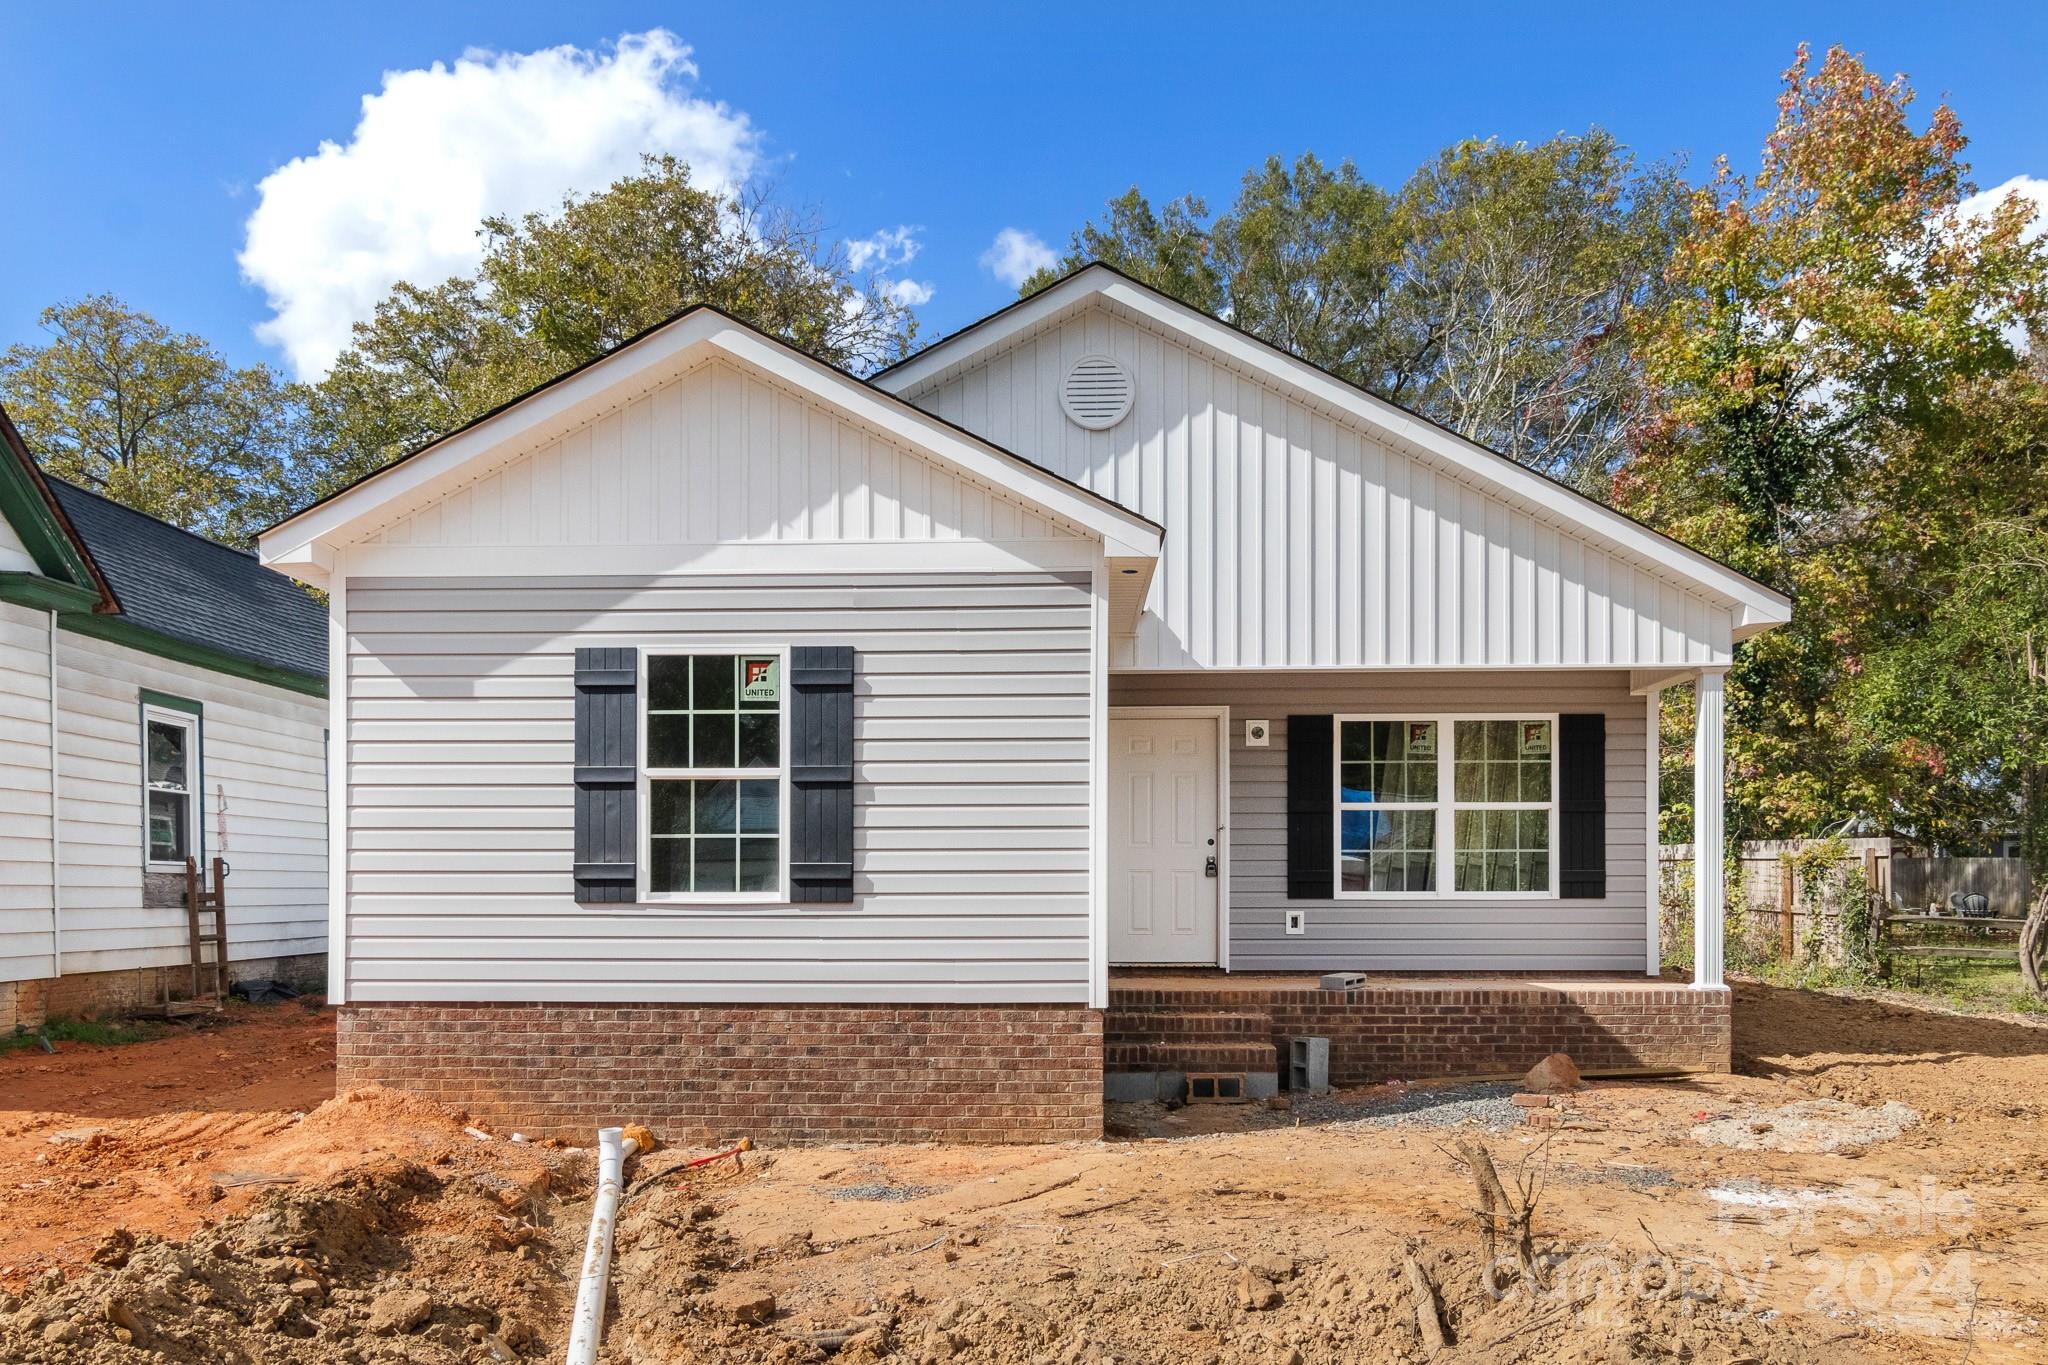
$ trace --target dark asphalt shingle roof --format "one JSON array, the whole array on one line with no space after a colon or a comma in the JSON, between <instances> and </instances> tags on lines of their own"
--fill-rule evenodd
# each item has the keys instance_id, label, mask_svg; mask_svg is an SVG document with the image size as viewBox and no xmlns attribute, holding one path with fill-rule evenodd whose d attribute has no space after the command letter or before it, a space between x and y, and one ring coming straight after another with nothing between
<instances>
[{"instance_id":1,"label":"dark asphalt shingle roof","mask_svg":"<svg viewBox=\"0 0 2048 1365\"><path fill-rule=\"evenodd\" d=\"M325 610L292 580L261 565L255 556L226 547L47 475L49 487L119 599L122 616L139 626L257 663L325 680L327 675L327 623Z\"/></svg>"}]
</instances>

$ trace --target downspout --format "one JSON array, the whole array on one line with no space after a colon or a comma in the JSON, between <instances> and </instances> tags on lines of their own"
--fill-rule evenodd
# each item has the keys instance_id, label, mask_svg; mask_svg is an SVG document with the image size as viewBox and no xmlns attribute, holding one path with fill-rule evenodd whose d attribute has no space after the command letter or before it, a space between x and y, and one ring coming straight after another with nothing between
<instances>
[{"instance_id":1,"label":"downspout","mask_svg":"<svg viewBox=\"0 0 2048 1365\"><path fill-rule=\"evenodd\" d=\"M48 611L48 669L50 818L51 824L50 853L50 869L52 932L52 978L63 976L62 917L61 913L62 865L61 827L59 813L60 755L60 722L58 670L59 618L55 608Z\"/></svg>"}]
</instances>

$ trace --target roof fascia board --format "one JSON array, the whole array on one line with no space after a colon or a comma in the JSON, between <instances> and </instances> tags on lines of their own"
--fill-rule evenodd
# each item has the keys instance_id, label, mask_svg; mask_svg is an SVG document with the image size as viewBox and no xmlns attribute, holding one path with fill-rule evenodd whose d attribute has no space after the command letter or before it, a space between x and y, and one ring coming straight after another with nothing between
<instances>
[{"instance_id":1,"label":"roof fascia board","mask_svg":"<svg viewBox=\"0 0 2048 1365\"><path fill-rule=\"evenodd\" d=\"M1484 487L1666 569L1735 606L1738 639L1790 620L1790 599L1600 503L1322 371L1312 365L1106 267L1090 265L983 322L971 325L878 375L871 381L900 395L1044 326L1087 296L1101 297L1162 330L1188 335L1232 363L1295 389L1320 403L1357 419L1428 458L1451 465Z\"/></svg>"},{"instance_id":2,"label":"roof fascia board","mask_svg":"<svg viewBox=\"0 0 2048 1365\"><path fill-rule=\"evenodd\" d=\"M1041 508L1104 538L1113 553L1157 555L1162 531L1151 522L814 359L707 309L695 311L558 383L387 468L378 475L260 534L263 562L290 571L324 575L333 546L348 542L355 528L377 514L394 515L472 478L471 461L490 451L525 451L576 428L614 405L617 390L684 370L711 349L921 450L991 486L1013 492Z\"/></svg>"}]
</instances>

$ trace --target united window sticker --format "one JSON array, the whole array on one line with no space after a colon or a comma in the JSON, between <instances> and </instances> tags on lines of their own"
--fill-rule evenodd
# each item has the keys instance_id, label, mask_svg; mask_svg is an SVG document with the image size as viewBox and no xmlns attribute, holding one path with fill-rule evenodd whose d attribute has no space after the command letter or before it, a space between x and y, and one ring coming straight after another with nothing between
<instances>
[{"instance_id":1,"label":"united window sticker","mask_svg":"<svg viewBox=\"0 0 2048 1365\"><path fill-rule=\"evenodd\" d=\"M1436 726L1434 722L1412 722L1408 723L1407 746L1410 756L1429 757L1434 755L1436 744Z\"/></svg>"},{"instance_id":2,"label":"united window sticker","mask_svg":"<svg viewBox=\"0 0 2048 1365\"><path fill-rule=\"evenodd\" d=\"M741 658L741 698L744 702L767 703L779 702L780 690L780 658L772 657Z\"/></svg>"},{"instance_id":3,"label":"united window sticker","mask_svg":"<svg viewBox=\"0 0 2048 1365\"><path fill-rule=\"evenodd\" d=\"M1550 725L1548 721L1524 721L1520 728L1520 752L1523 757L1545 757L1551 752Z\"/></svg>"}]
</instances>

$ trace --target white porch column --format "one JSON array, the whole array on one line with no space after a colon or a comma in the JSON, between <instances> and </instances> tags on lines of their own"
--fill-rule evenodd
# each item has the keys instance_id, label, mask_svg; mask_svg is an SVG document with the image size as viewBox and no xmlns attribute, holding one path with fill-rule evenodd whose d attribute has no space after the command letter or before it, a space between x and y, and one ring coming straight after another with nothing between
<instances>
[{"instance_id":1,"label":"white porch column","mask_svg":"<svg viewBox=\"0 0 2048 1365\"><path fill-rule=\"evenodd\" d=\"M1695 946L1694 988L1700 989L1723 987L1725 886L1724 881L1724 668L1707 668L1697 674L1694 749L1694 826L1693 830Z\"/></svg>"},{"instance_id":2,"label":"white porch column","mask_svg":"<svg viewBox=\"0 0 2048 1365\"><path fill-rule=\"evenodd\" d=\"M1645 838L1646 914L1646 975L1654 977L1661 975L1661 845L1659 824L1661 800L1661 688L1651 688L1646 695L1646 819Z\"/></svg>"}]
</instances>

